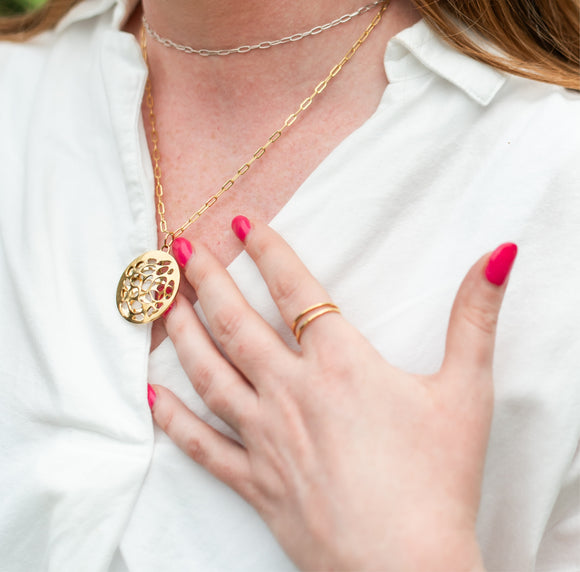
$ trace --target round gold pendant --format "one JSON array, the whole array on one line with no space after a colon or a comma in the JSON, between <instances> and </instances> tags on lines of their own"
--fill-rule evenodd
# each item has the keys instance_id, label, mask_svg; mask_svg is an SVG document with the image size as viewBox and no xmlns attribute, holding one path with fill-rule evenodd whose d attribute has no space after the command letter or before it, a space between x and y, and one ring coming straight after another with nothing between
<instances>
[{"instance_id":1,"label":"round gold pendant","mask_svg":"<svg viewBox=\"0 0 580 572\"><path fill-rule=\"evenodd\" d=\"M180 279L180 271L176 261L170 254L159 250L154 250L146 253L132 261L127 267L119 280L116 299L119 312L129 322L141 324L151 322L162 316L172 303L178 291Z\"/></svg>"}]
</instances>

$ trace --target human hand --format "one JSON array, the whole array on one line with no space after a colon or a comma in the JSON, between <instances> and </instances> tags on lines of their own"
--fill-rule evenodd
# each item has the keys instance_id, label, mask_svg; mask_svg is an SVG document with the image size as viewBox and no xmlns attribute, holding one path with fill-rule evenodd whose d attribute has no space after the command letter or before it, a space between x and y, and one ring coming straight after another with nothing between
<instances>
[{"instance_id":1,"label":"human hand","mask_svg":"<svg viewBox=\"0 0 580 572\"><path fill-rule=\"evenodd\" d=\"M443 365L437 374L423 376L404 372L390 365L353 326L337 313L327 313L304 327L300 352L293 351L245 301L228 273L204 247L197 244L191 257L188 242L178 238L173 249L195 291L212 332L232 363L223 358L187 300L179 296L165 323L184 369L209 408L238 432L243 445L228 439L200 420L170 392L159 385L149 392L155 422L190 456L254 506L297 566L307 570L458 571L483 569L474 531L493 402L492 363L496 322L506 285L504 281L516 255L516 245L505 245L480 259L469 271L457 295L451 315ZM270 227L242 219L237 232L260 270L286 323L291 327L296 316L314 304L331 301L324 289L309 273L291 249Z\"/></svg>"}]
</instances>

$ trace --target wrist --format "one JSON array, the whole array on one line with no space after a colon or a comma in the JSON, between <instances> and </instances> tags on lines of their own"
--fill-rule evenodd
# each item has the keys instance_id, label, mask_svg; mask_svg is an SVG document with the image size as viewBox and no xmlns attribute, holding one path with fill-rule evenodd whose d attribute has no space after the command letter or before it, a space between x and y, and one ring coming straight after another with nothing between
<instances>
[{"instance_id":1,"label":"wrist","mask_svg":"<svg viewBox=\"0 0 580 572\"><path fill-rule=\"evenodd\" d=\"M407 537L404 541L399 537L395 543L388 542L378 550L366 553L364 556L359 552L357 557L352 553L347 556L343 550L342 554L343 558L338 559L339 564L336 569L359 570L389 572L430 572L486 572L480 549L474 534L441 534L440 530L436 530L431 534L414 535L412 539Z\"/></svg>"}]
</instances>

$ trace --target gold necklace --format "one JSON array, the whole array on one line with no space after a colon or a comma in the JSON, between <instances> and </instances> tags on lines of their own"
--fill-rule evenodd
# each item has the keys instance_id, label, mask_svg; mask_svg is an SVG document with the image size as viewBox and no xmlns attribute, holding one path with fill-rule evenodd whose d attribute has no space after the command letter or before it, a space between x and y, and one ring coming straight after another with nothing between
<instances>
[{"instance_id":1,"label":"gold necklace","mask_svg":"<svg viewBox=\"0 0 580 572\"><path fill-rule=\"evenodd\" d=\"M212 196L179 227L173 231L168 231L163 200L163 187L161 181L160 157L150 76L147 80L145 89L151 129L152 156L160 231L165 235L164 243L160 250L149 251L133 260L124 271L118 283L116 301L121 316L131 323L148 323L161 317L173 301L178 291L180 279L180 271L176 261L169 252L174 241L192 224L217 202L220 197L233 187L238 178L245 174L255 162L263 156L269 147L279 139L285 130L293 124L302 112L309 108L316 96L323 92L332 79L338 75L346 63L351 59L378 24L391 0L385 0L379 11L365 30L342 59L314 89L313 93L303 101L300 105L268 139L236 173L223 184L217 193ZM144 59L148 66L146 34L143 26L141 32L141 45Z\"/></svg>"}]
</instances>

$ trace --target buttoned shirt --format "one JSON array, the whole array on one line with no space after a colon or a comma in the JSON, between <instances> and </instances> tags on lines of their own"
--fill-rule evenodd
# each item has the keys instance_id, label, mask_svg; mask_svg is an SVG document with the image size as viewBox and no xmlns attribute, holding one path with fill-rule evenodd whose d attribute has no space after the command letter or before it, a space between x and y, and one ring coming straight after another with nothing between
<instances>
[{"instance_id":1,"label":"buttoned shirt","mask_svg":"<svg viewBox=\"0 0 580 572\"><path fill-rule=\"evenodd\" d=\"M170 387L201 418L229 435L232 431L208 411L182 370L169 339L150 355L150 326L132 326L117 314L115 292L120 273L135 256L157 247L153 175L140 109L147 72L136 39L121 29L135 3L118 0L86 0L74 7L55 29L24 43L0 43L0 291L3 301L0 335L0 569L8 571L159 572L244 570L273 572L295 569L254 509L184 454L153 424L146 397L147 380ZM580 264L580 95L562 88L502 73L451 48L421 21L390 39L383 59L389 83L374 114L327 156L271 221L341 307L343 313L393 365L418 373L434 373L441 364L450 309L462 278L476 259L502 242L515 241L521 248L501 311L494 364L495 406L477 532L489 572L580 570ZM249 301L290 345L294 343L251 260L243 252L227 268Z\"/></svg>"}]
</instances>

